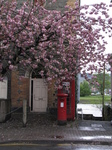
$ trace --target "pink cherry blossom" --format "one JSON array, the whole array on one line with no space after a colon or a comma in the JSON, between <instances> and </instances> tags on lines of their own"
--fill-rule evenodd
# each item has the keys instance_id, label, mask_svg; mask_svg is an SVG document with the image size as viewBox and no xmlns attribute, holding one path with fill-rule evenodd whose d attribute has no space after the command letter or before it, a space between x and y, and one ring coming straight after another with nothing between
<instances>
[{"instance_id":1,"label":"pink cherry blossom","mask_svg":"<svg viewBox=\"0 0 112 150\"><path fill-rule=\"evenodd\" d=\"M25 67L26 70L30 68L31 70L34 69L34 70L41 66L40 73L43 77L46 69L46 76L49 82L55 77L57 86L63 79L71 79L78 73L82 71L85 74L88 70L91 74L95 71L100 72L103 68L103 62L112 64L112 60L110 56L104 58L105 47L107 43L104 38L101 31L106 32L110 38L112 35L112 18L108 12L110 7L103 3L99 4L95 4L91 6L87 5L80 7L78 3L75 3L76 8L72 8L69 6L65 6L66 9L63 12L55 10L47 10L44 6L45 3L48 3L44 0L39 2L35 0L35 4L27 2L23 3L18 9L17 5L17 1L13 1L12 3L8 3L8 1L3 0L2 2L0 1L1 10L0 17L0 26L1 24L0 33L0 39L1 43L0 48L0 73L2 73L2 67L4 64L4 59L7 64L7 70L10 69L10 70L15 69L16 66L20 65L21 67ZM95 14L95 17L91 15L88 14ZM54 3L50 3L52 8L52 4L55 5ZM55 3L55 0L51 1Z\"/></svg>"}]
</instances>

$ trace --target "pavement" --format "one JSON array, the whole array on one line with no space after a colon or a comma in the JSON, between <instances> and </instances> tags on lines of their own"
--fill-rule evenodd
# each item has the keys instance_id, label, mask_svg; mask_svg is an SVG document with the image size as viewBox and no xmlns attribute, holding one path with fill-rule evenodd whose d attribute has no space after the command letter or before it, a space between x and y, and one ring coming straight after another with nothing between
<instances>
[{"instance_id":1,"label":"pavement","mask_svg":"<svg viewBox=\"0 0 112 150\"><path fill-rule=\"evenodd\" d=\"M104 144L112 145L112 127L110 121L101 121L89 120L85 120L77 119L73 121L67 121L67 125L61 126L57 124L57 119L54 115L48 114L28 113L27 122L27 123L26 127L23 127L22 118L22 113L13 113L10 119L8 120L4 123L0 123L0 144L5 143L11 143L17 142L15 143L22 142L31 142L35 143L40 142L60 142L81 143Z\"/></svg>"},{"instance_id":2,"label":"pavement","mask_svg":"<svg viewBox=\"0 0 112 150\"><path fill-rule=\"evenodd\" d=\"M91 114L95 117L102 117L102 104L79 104L81 103L77 104L77 108L80 109L81 107L83 114L87 114L85 115L90 114ZM80 111L80 113L81 113L81 112Z\"/></svg>"}]
</instances>

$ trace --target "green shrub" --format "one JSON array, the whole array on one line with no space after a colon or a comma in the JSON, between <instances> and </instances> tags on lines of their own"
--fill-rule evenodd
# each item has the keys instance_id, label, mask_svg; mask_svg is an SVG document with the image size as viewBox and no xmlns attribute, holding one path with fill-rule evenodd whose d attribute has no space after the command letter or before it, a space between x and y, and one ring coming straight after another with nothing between
<instances>
[{"instance_id":1,"label":"green shrub","mask_svg":"<svg viewBox=\"0 0 112 150\"><path fill-rule=\"evenodd\" d=\"M87 81L84 81L84 82L80 84L80 96L89 96L91 94L90 87Z\"/></svg>"}]
</instances>

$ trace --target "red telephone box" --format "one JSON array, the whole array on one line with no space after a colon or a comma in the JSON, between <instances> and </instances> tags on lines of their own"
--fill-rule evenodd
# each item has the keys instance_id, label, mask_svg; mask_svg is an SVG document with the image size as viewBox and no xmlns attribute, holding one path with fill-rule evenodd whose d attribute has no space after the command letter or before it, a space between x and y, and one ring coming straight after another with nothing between
<instances>
[{"instance_id":1,"label":"red telephone box","mask_svg":"<svg viewBox=\"0 0 112 150\"><path fill-rule=\"evenodd\" d=\"M70 120L74 120L75 118L75 80L71 80L69 81L64 81L60 84L62 85L62 89L60 89L59 88L58 93L61 93L68 94L67 99L67 113L66 111L67 115L67 119Z\"/></svg>"},{"instance_id":2,"label":"red telephone box","mask_svg":"<svg viewBox=\"0 0 112 150\"><path fill-rule=\"evenodd\" d=\"M67 122L67 112L66 114L67 110L66 100L68 95L66 94L62 94L64 93L56 95L58 96L58 124L61 125L65 125Z\"/></svg>"}]
</instances>

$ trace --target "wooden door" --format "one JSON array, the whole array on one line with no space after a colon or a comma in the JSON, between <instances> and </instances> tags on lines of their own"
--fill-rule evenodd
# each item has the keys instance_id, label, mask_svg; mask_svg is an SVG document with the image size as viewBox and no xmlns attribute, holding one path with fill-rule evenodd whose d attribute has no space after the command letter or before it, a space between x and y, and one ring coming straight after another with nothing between
<instances>
[{"instance_id":1,"label":"wooden door","mask_svg":"<svg viewBox=\"0 0 112 150\"><path fill-rule=\"evenodd\" d=\"M46 84L45 79L33 79L33 111L36 112L46 112L47 108L47 101L48 93L47 82Z\"/></svg>"}]
</instances>

